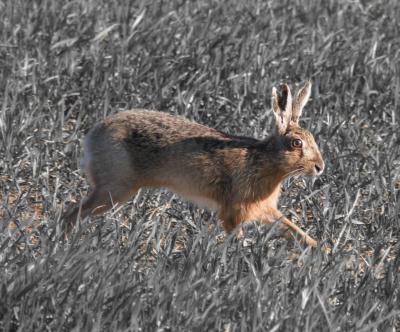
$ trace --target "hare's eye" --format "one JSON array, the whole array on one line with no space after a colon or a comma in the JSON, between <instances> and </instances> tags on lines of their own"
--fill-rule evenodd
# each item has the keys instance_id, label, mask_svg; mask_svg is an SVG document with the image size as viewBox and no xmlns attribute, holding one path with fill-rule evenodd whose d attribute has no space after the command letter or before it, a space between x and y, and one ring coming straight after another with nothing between
<instances>
[{"instance_id":1,"label":"hare's eye","mask_svg":"<svg viewBox=\"0 0 400 332\"><path fill-rule=\"evenodd\" d=\"M295 148L302 148L303 144L302 140L300 139L293 139L291 142L292 147Z\"/></svg>"}]
</instances>

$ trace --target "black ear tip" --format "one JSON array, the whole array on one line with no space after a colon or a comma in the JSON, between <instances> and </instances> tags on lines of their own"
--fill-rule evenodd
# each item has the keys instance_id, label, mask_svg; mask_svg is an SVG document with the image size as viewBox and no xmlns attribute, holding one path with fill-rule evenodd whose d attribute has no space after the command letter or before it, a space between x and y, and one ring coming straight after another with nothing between
<instances>
[{"instance_id":1,"label":"black ear tip","mask_svg":"<svg viewBox=\"0 0 400 332\"><path fill-rule=\"evenodd\" d=\"M286 105L288 101L288 99L290 92L289 88L287 84L282 84L280 87L281 91L281 95L279 99L279 105L282 110L286 108Z\"/></svg>"},{"instance_id":2,"label":"black ear tip","mask_svg":"<svg viewBox=\"0 0 400 332\"><path fill-rule=\"evenodd\" d=\"M283 94L287 94L289 90L289 88L287 84L282 84L281 86L281 90Z\"/></svg>"}]
</instances>

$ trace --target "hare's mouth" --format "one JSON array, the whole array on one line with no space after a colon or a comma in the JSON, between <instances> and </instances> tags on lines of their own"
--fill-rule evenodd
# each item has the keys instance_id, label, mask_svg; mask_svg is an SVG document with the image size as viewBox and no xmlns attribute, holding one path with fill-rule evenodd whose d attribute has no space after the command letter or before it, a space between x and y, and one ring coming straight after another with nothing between
<instances>
[{"instance_id":1,"label":"hare's mouth","mask_svg":"<svg viewBox=\"0 0 400 332\"><path fill-rule=\"evenodd\" d=\"M321 170L315 167L314 169L314 167L309 169L308 168L307 172L304 173L304 175L312 177L319 176L322 172Z\"/></svg>"},{"instance_id":2,"label":"hare's mouth","mask_svg":"<svg viewBox=\"0 0 400 332\"><path fill-rule=\"evenodd\" d=\"M304 175L304 170L306 170L302 167L300 167L296 169L291 171L287 174L287 177L295 177L299 176Z\"/></svg>"}]
</instances>

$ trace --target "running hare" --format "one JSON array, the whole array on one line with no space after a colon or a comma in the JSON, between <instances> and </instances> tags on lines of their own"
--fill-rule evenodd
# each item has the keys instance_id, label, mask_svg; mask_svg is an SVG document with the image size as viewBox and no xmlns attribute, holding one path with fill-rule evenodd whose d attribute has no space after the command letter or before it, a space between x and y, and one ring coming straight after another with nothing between
<instances>
[{"instance_id":1,"label":"running hare","mask_svg":"<svg viewBox=\"0 0 400 332\"><path fill-rule=\"evenodd\" d=\"M300 175L317 176L324 171L324 161L311 133L299 127L298 121L303 109L309 98L312 84L308 81L293 99L288 85L282 85L280 95L274 87L272 93L272 107L276 120L276 133L263 140L229 135L211 128L160 112L137 110L121 112L111 116L95 126L87 135L84 144L84 156L82 164L92 187L92 192L83 202L81 208L77 205L64 215L65 226L71 230L79 214L83 218L92 213L98 214L110 209L114 203L122 204L134 195L141 187L165 187L199 205L218 211L224 229L230 233L241 221L257 221L270 224L279 221L279 227L289 238L299 236L301 241L314 247L318 243L280 213L277 206L282 181L289 176Z\"/></svg>"}]
</instances>

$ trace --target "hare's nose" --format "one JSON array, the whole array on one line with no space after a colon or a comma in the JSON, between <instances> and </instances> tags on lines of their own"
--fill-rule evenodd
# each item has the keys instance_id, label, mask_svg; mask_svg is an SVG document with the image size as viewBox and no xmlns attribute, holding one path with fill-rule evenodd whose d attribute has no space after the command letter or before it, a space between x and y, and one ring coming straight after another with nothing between
<instances>
[{"instance_id":1,"label":"hare's nose","mask_svg":"<svg viewBox=\"0 0 400 332\"><path fill-rule=\"evenodd\" d=\"M323 171L325 166L323 161L321 161L316 163L315 164L315 168L317 175L323 174L322 173Z\"/></svg>"}]
</instances>

